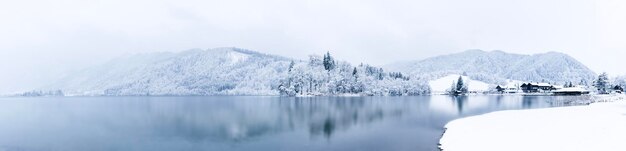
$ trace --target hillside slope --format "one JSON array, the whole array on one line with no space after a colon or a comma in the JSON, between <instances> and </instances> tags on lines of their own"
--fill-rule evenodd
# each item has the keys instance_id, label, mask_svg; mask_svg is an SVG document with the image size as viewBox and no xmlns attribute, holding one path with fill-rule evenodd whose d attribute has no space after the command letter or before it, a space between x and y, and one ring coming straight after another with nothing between
<instances>
[{"instance_id":1,"label":"hillside slope","mask_svg":"<svg viewBox=\"0 0 626 151\"><path fill-rule=\"evenodd\" d=\"M504 84L507 79L539 82L543 81L547 82L558 83L588 81L592 80L596 75L593 71L575 59L563 53L552 52L530 55L513 54L500 51L492 51L488 52L480 50L470 50L459 53L434 57L422 60L391 64L386 66L390 70L422 75L435 79L452 74L463 74L467 75L473 79L495 84Z\"/></svg>"},{"instance_id":2,"label":"hillside slope","mask_svg":"<svg viewBox=\"0 0 626 151\"><path fill-rule=\"evenodd\" d=\"M285 76L287 68L291 60L283 57L268 55L237 48L217 48L205 50L194 49L178 53L155 53L130 56L113 60L105 64L87 69L67 77L48 87L52 89L62 89L66 94L75 95L274 95L279 94L276 90L281 76Z\"/></svg>"},{"instance_id":3,"label":"hillside slope","mask_svg":"<svg viewBox=\"0 0 626 151\"><path fill-rule=\"evenodd\" d=\"M185 51L178 53L154 53L129 56L113 60L105 64L93 67L73 74L49 86L44 90L54 90L60 94L79 96L100 96L165 95L284 95L293 96L316 95L418 95L430 93L430 89L423 79L416 77L403 76L400 72L389 73L380 68L363 64L355 66L343 61L332 61L333 69L325 69L324 61L321 57L314 55L307 61L296 60L278 56L262 54L257 52L236 48L217 48L215 49L201 50L197 49ZM33 91L32 96L40 96L39 92L49 92L47 91ZM329 53L327 58L331 58Z\"/></svg>"}]
</instances>

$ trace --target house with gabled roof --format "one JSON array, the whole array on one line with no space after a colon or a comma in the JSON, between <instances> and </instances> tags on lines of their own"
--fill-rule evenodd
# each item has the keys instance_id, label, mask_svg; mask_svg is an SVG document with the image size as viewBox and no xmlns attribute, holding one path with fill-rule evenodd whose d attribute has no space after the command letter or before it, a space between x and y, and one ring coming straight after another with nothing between
<instances>
[{"instance_id":1,"label":"house with gabled roof","mask_svg":"<svg viewBox=\"0 0 626 151\"><path fill-rule=\"evenodd\" d=\"M520 87L523 92L526 93L534 93L550 91L555 90L557 89L552 85L548 83L523 83Z\"/></svg>"}]
</instances>

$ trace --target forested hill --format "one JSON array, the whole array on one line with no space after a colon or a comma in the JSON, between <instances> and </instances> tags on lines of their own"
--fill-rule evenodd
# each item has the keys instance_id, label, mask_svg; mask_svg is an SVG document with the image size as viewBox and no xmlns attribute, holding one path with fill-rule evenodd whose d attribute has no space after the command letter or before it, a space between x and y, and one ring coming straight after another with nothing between
<instances>
[{"instance_id":1,"label":"forested hill","mask_svg":"<svg viewBox=\"0 0 626 151\"><path fill-rule=\"evenodd\" d=\"M348 94L371 95L415 95L430 94L430 89L427 80L417 76L408 75L397 72L386 72L381 68L375 67L365 64L361 64L357 66L353 66L347 62L339 61L335 61L333 57L327 53L323 57L311 55L309 60L305 62L293 62L288 69L288 76L282 80L279 89L282 95L321 95L328 94L337 95Z\"/></svg>"},{"instance_id":2,"label":"forested hill","mask_svg":"<svg viewBox=\"0 0 626 151\"><path fill-rule=\"evenodd\" d=\"M312 54L309 60L302 61L279 56L264 54L248 50L236 48L216 48L205 50L196 49L175 53L160 53L140 54L116 59L104 64L86 69L68 76L43 89L46 90L61 90L66 95L98 95L113 96L136 95L281 95L413 95L429 93L429 88L424 80L399 73L388 73L379 68L366 65L353 66L345 62L332 60L332 68L328 65L329 60L324 64L323 58ZM333 58L327 54L327 59Z\"/></svg>"},{"instance_id":3,"label":"forested hill","mask_svg":"<svg viewBox=\"0 0 626 151\"><path fill-rule=\"evenodd\" d=\"M507 79L526 81L560 83L585 81L589 82L597 76L593 71L575 59L566 54L556 52L552 52L530 55L524 55L508 53L501 51L495 51L470 50L459 53L439 56L417 61L391 64L384 67L394 71L400 71L412 74L421 74L426 77L442 77L451 74L462 74L470 76L473 79L495 84L500 83Z\"/></svg>"},{"instance_id":4,"label":"forested hill","mask_svg":"<svg viewBox=\"0 0 626 151\"><path fill-rule=\"evenodd\" d=\"M277 88L280 78L286 76L286 71L291 60L283 57L263 54L257 52L236 48L217 48L205 50L196 49L175 53L155 53L135 55L116 59L109 62L71 75L48 87L52 89L62 89L66 94L75 95L271 95L278 94Z\"/></svg>"}]
</instances>

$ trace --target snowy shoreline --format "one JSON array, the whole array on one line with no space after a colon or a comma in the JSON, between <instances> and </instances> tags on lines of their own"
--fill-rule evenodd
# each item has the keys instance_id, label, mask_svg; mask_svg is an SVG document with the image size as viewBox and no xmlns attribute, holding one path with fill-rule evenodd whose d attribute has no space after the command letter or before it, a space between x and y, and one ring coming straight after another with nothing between
<instances>
[{"instance_id":1,"label":"snowy shoreline","mask_svg":"<svg viewBox=\"0 0 626 151\"><path fill-rule=\"evenodd\" d=\"M440 149L444 151L484 151L517 150L521 151L560 150L626 150L626 145L620 141L626 140L626 102L623 95L617 96L601 96L594 100L595 103L585 106L564 107L541 109L501 111L454 120L446 124L444 133L440 141Z\"/></svg>"}]
</instances>

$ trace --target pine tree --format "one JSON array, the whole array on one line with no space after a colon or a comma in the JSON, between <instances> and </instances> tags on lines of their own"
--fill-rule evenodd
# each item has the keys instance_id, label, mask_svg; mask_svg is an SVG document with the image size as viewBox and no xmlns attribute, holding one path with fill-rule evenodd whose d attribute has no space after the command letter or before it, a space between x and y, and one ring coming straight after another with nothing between
<instances>
[{"instance_id":1,"label":"pine tree","mask_svg":"<svg viewBox=\"0 0 626 151\"><path fill-rule=\"evenodd\" d=\"M295 62L293 61L291 61L289 65L288 72L291 72L294 66L295 66Z\"/></svg>"},{"instance_id":2,"label":"pine tree","mask_svg":"<svg viewBox=\"0 0 626 151\"><path fill-rule=\"evenodd\" d=\"M323 61L323 65L324 63L325 70L329 71L335 68L335 62L333 58L328 51L324 56Z\"/></svg>"},{"instance_id":3,"label":"pine tree","mask_svg":"<svg viewBox=\"0 0 626 151\"><path fill-rule=\"evenodd\" d=\"M575 86L574 85L572 82L569 82L568 88L569 86L570 88Z\"/></svg>"},{"instance_id":4,"label":"pine tree","mask_svg":"<svg viewBox=\"0 0 626 151\"><path fill-rule=\"evenodd\" d=\"M579 84L580 85L587 86L587 84L586 80L582 79L581 80Z\"/></svg>"},{"instance_id":5,"label":"pine tree","mask_svg":"<svg viewBox=\"0 0 626 151\"><path fill-rule=\"evenodd\" d=\"M450 88L448 91L448 94L453 95L457 94L457 82L453 80Z\"/></svg>"},{"instance_id":6,"label":"pine tree","mask_svg":"<svg viewBox=\"0 0 626 151\"><path fill-rule=\"evenodd\" d=\"M456 90L458 94L466 94L468 91L467 87L463 80L462 76L460 76L457 82L456 86Z\"/></svg>"},{"instance_id":7,"label":"pine tree","mask_svg":"<svg viewBox=\"0 0 626 151\"><path fill-rule=\"evenodd\" d=\"M608 75L605 71L604 73L600 74L596 80L594 81L594 85L597 89L599 94L608 94L609 92L609 82Z\"/></svg>"}]
</instances>

